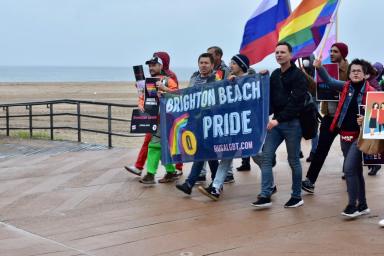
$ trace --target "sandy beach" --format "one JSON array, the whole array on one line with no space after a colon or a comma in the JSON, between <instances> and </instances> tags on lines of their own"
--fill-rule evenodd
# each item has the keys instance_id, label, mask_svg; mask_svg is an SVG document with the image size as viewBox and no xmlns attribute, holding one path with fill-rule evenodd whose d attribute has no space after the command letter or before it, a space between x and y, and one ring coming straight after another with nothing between
<instances>
[{"instance_id":1,"label":"sandy beach","mask_svg":"<svg viewBox=\"0 0 384 256\"><path fill-rule=\"evenodd\" d=\"M67 99L94 101L127 104L137 104L137 92L133 82L82 82L72 83L64 82L62 83L0 83L0 104L11 103L18 103ZM142 138L131 138L119 137L113 136L113 146L122 146L130 148L136 148L140 146L142 142ZM107 121L98 119L82 118L81 124L83 128L89 128L107 131ZM84 132L82 132L82 142L105 144L107 143L107 135ZM107 116L107 108L103 106L87 105L82 105L81 112L91 115L103 116ZM77 140L77 132L70 130L55 130L54 135L56 139L71 140ZM76 128L76 117L62 116L54 117L54 126L69 125ZM112 115L117 118L130 119L132 108L112 108ZM118 133L129 134L130 127L128 123L118 122L113 122L112 127L113 131ZM76 112L76 106L64 104L62 105L55 105L54 112ZM10 127L28 127L28 120L25 118L21 118L10 120ZM49 117L35 117L33 121L33 125L43 127L49 126ZM29 112L24 107L10 108L10 115L21 114L26 114ZM48 113L49 109L45 106L33 107L33 113ZM0 126L5 128L5 120L0 120ZM43 133L49 135L48 131L42 130ZM182 88L186 86L186 83L181 83ZM6 113L1 109L1 116ZM0 133L5 135L5 130Z\"/></svg>"}]
</instances>

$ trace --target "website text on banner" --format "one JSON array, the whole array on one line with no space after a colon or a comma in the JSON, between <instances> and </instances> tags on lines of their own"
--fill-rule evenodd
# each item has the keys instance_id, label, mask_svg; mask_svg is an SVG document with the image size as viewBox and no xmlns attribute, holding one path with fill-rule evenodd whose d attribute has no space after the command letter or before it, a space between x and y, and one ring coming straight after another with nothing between
<instances>
[{"instance_id":1,"label":"website text on banner","mask_svg":"<svg viewBox=\"0 0 384 256\"><path fill-rule=\"evenodd\" d=\"M187 162L216 159L227 159L250 156L258 153L264 141L266 134L266 128L269 116L269 75L261 75L257 74L252 76L245 76L232 81L224 80L199 86L192 87L181 90L176 94L166 94L160 101L161 130L162 162L165 164L170 163Z\"/></svg>"}]
</instances>

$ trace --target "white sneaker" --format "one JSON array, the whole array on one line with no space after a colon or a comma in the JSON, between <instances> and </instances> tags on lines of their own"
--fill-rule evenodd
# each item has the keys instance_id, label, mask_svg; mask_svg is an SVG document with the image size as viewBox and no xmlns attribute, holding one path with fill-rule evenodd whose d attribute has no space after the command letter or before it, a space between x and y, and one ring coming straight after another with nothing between
<instances>
[{"instance_id":1,"label":"white sneaker","mask_svg":"<svg viewBox=\"0 0 384 256\"><path fill-rule=\"evenodd\" d=\"M141 176L141 172L143 171L137 168L133 165L131 166L124 166L125 169L129 172L138 176Z\"/></svg>"},{"instance_id":2,"label":"white sneaker","mask_svg":"<svg viewBox=\"0 0 384 256\"><path fill-rule=\"evenodd\" d=\"M378 224L379 224L380 227L384 227L384 219L383 219L381 220L380 220Z\"/></svg>"}]
</instances>

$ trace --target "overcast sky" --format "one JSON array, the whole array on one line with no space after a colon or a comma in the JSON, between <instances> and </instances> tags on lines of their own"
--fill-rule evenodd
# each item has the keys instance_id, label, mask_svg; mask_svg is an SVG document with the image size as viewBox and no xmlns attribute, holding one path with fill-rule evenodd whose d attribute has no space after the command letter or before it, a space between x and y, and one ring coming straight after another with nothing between
<instances>
[{"instance_id":1,"label":"overcast sky","mask_svg":"<svg viewBox=\"0 0 384 256\"><path fill-rule=\"evenodd\" d=\"M190 1L178 0L10 0L0 0L0 66L130 66L143 63L156 50L167 50L171 56L171 65L177 67L191 67L196 65L198 55L206 50L207 46L218 45L223 48L226 62L239 51L244 25L246 21L260 2L260 0L196 0ZM384 41L383 22L384 1L376 0L352 1L343 0L339 9L339 40L347 43L351 49L349 59L356 57L363 57L371 61L384 61L384 51L382 46ZM275 65L272 56L260 65L266 66ZM292 0L292 7L296 7L300 0Z\"/></svg>"}]
</instances>

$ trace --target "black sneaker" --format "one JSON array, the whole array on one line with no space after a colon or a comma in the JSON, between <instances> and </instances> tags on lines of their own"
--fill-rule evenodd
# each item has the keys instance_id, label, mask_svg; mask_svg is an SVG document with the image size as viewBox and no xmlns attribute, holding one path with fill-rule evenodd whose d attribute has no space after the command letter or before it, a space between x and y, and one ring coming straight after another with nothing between
<instances>
[{"instance_id":1,"label":"black sneaker","mask_svg":"<svg viewBox=\"0 0 384 256\"><path fill-rule=\"evenodd\" d=\"M314 154L313 152L310 152L310 154L306 160L306 162L311 162L313 160Z\"/></svg>"},{"instance_id":2,"label":"black sneaker","mask_svg":"<svg viewBox=\"0 0 384 256\"><path fill-rule=\"evenodd\" d=\"M341 214L342 215L350 218L354 218L359 216L361 215L357 208L353 205L347 205L345 209Z\"/></svg>"},{"instance_id":3,"label":"black sneaker","mask_svg":"<svg viewBox=\"0 0 384 256\"><path fill-rule=\"evenodd\" d=\"M241 165L241 166L236 168L238 172L239 170L240 172L243 171L250 171L251 169L250 165Z\"/></svg>"},{"instance_id":4,"label":"black sneaker","mask_svg":"<svg viewBox=\"0 0 384 256\"><path fill-rule=\"evenodd\" d=\"M271 207L272 203L270 197L266 198L267 197L262 197L258 198L258 200L250 204L253 206L261 209L262 208L266 208Z\"/></svg>"},{"instance_id":5,"label":"black sneaker","mask_svg":"<svg viewBox=\"0 0 384 256\"><path fill-rule=\"evenodd\" d=\"M373 166L369 166L370 171L368 173L369 176L376 176L377 172L381 169L381 165L371 165Z\"/></svg>"},{"instance_id":6,"label":"black sneaker","mask_svg":"<svg viewBox=\"0 0 384 256\"><path fill-rule=\"evenodd\" d=\"M206 176L198 176L197 180L196 180L195 184L202 184L206 182Z\"/></svg>"},{"instance_id":7,"label":"black sneaker","mask_svg":"<svg viewBox=\"0 0 384 256\"><path fill-rule=\"evenodd\" d=\"M272 191L271 196L276 193L277 193L277 187L275 184L272 189ZM261 194L260 193L257 197L258 199L262 198Z\"/></svg>"},{"instance_id":8,"label":"black sneaker","mask_svg":"<svg viewBox=\"0 0 384 256\"><path fill-rule=\"evenodd\" d=\"M301 186L302 190L303 190L311 194L314 194L314 191L315 187L313 183L308 179L307 179L303 181L302 180L302 184Z\"/></svg>"},{"instance_id":9,"label":"black sneaker","mask_svg":"<svg viewBox=\"0 0 384 256\"><path fill-rule=\"evenodd\" d=\"M224 184L234 183L235 181L234 176L232 175L227 175L224 181Z\"/></svg>"},{"instance_id":10,"label":"black sneaker","mask_svg":"<svg viewBox=\"0 0 384 256\"><path fill-rule=\"evenodd\" d=\"M359 204L357 208L358 212L359 210L360 215L365 215L370 213L370 209L368 207L366 203L364 204Z\"/></svg>"},{"instance_id":11,"label":"black sneaker","mask_svg":"<svg viewBox=\"0 0 384 256\"><path fill-rule=\"evenodd\" d=\"M219 200L220 194L221 191L212 186L205 188L203 186L199 186L198 189L198 191L207 196L213 200L215 201Z\"/></svg>"},{"instance_id":12,"label":"black sneaker","mask_svg":"<svg viewBox=\"0 0 384 256\"><path fill-rule=\"evenodd\" d=\"M295 208L300 206L304 204L304 200L303 202L302 198L297 198L291 197L288 202L283 206L286 208Z\"/></svg>"},{"instance_id":13,"label":"black sneaker","mask_svg":"<svg viewBox=\"0 0 384 256\"><path fill-rule=\"evenodd\" d=\"M192 190L192 189L187 182L182 183L184 184L178 184L177 183L176 188L185 193L189 195L191 194Z\"/></svg>"},{"instance_id":14,"label":"black sneaker","mask_svg":"<svg viewBox=\"0 0 384 256\"><path fill-rule=\"evenodd\" d=\"M156 184L154 177L154 175L150 173L147 173L143 178L139 180L139 182L144 184L149 185Z\"/></svg>"}]
</instances>

